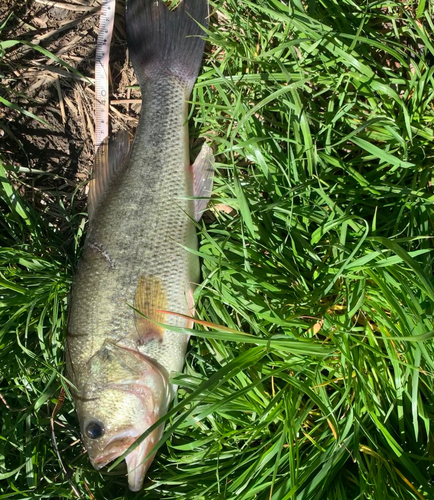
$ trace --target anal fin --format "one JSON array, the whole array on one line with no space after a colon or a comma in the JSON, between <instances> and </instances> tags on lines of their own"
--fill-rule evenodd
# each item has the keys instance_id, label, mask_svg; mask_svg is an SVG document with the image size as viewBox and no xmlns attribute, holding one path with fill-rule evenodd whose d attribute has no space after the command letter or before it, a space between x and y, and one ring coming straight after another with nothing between
<instances>
[{"instance_id":1,"label":"anal fin","mask_svg":"<svg viewBox=\"0 0 434 500\"><path fill-rule=\"evenodd\" d=\"M205 143L204 143L200 152L192 166L193 176L194 206L195 221L199 221L207 206L212 193L214 170L214 158L212 149Z\"/></svg>"}]
</instances>

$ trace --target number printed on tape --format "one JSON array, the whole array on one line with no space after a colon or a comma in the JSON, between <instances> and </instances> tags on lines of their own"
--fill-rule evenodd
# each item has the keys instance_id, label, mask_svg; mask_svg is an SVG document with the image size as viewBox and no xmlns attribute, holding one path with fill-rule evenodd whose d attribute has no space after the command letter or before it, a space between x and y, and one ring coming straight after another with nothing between
<instances>
[{"instance_id":1,"label":"number printed on tape","mask_svg":"<svg viewBox=\"0 0 434 500\"><path fill-rule=\"evenodd\" d=\"M95 108L95 152L100 146L109 137L109 101L107 98L109 91L109 59L110 45L113 31L116 0L103 0L100 17L99 33L97 43L95 66L95 95L96 99Z\"/></svg>"}]
</instances>

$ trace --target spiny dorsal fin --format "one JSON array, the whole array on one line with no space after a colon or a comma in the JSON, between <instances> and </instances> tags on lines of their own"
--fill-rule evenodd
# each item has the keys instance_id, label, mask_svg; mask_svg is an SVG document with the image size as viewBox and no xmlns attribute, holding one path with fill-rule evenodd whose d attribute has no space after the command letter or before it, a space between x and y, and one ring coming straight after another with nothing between
<instances>
[{"instance_id":1,"label":"spiny dorsal fin","mask_svg":"<svg viewBox=\"0 0 434 500\"><path fill-rule=\"evenodd\" d=\"M127 131L121 129L107 146L107 143L103 143L96 154L94 169L92 179L89 184L88 203L88 210L89 218L91 218L98 204L102 198L109 184L115 173L121 170L125 165L128 159L129 147L129 135Z\"/></svg>"},{"instance_id":2,"label":"spiny dorsal fin","mask_svg":"<svg viewBox=\"0 0 434 500\"><path fill-rule=\"evenodd\" d=\"M143 314L135 313L135 321L140 343L146 344L153 339L160 341L163 339L164 329L152 322L166 323L166 315L156 310L167 310L167 296L160 279L154 276L141 276L138 281L135 299L135 308Z\"/></svg>"}]
</instances>

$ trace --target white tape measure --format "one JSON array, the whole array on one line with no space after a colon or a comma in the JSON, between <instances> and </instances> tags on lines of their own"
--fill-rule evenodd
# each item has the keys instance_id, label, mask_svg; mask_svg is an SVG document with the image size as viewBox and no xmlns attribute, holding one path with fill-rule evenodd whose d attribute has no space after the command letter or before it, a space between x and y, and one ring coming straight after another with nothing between
<instances>
[{"instance_id":1,"label":"white tape measure","mask_svg":"<svg viewBox=\"0 0 434 500\"><path fill-rule=\"evenodd\" d=\"M102 0L100 19L99 31L97 43L95 65L95 152L97 152L104 142L108 140L109 132L109 60L110 46L113 30L115 14L116 0Z\"/></svg>"}]
</instances>

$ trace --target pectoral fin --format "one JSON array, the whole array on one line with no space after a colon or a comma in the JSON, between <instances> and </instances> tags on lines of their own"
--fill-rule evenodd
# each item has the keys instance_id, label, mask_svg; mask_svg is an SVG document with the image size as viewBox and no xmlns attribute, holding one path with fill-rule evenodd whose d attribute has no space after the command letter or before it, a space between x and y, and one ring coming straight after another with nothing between
<instances>
[{"instance_id":1,"label":"pectoral fin","mask_svg":"<svg viewBox=\"0 0 434 500\"><path fill-rule=\"evenodd\" d=\"M153 322L166 323L166 315L158 310L163 310L167 309L167 296L160 279L154 276L141 276L138 281L135 299L135 317L136 327L140 342L145 344L152 340L162 341L164 334L164 329Z\"/></svg>"}]
</instances>

